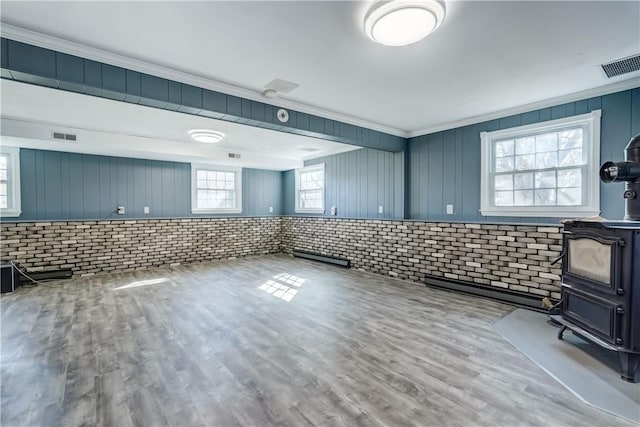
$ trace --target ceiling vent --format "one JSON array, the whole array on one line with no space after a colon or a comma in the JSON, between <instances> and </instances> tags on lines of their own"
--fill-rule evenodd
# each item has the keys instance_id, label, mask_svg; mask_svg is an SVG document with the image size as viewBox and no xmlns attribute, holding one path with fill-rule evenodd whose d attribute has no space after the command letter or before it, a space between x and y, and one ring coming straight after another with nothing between
<instances>
[{"instance_id":1,"label":"ceiling vent","mask_svg":"<svg viewBox=\"0 0 640 427\"><path fill-rule=\"evenodd\" d=\"M602 64L603 69L608 78L610 78L624 74L634 72L640 70L640 54L620 59L606 64Z\"/></svg>"},{"instance_id":2,"label":"ceiling vent","mask_svg":"<svg viewBox=\"0 0 640 427\"><path fill-rule=\"evenodd\" d=\"M77 135L73 134L68 134L60 132L55 132L55 130L52 134L52 139L58 140L69 141L77 141Z\"/></svg>"},{"instance_id":3,"label":"ceiling vent","mask_svg":"<svg viewBox=\"0 0 640 427\"><path fill-rule=\"evenodd\" d=\"M241 158L241 155L238 153L228 153L228 157L231 158L237 159Z\"/></svg>"}]
</instances>

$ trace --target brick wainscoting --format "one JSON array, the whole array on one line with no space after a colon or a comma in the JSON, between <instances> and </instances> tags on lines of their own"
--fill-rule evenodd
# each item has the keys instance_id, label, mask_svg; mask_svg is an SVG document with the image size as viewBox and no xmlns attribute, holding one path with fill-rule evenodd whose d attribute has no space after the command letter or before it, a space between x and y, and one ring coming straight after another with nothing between
<instances>
[{"instance_id":1,"label":"brick wainscoting","mask_svg":"<svg viewBox=\"0 0 640 427\"><path fill-rule=\"evenodd\" d=\"M289 253L294 249L301 249L350 259L356 269L422 283L427 275L521 291L540 296L559 298L560 265L553 266L549 263L561 254L561 227L451 223L299 217L230 218L172 219L113 221L90 221L2 223L0 227L1 256L15 261L31 271L71 268L76 276L140 269L281 252Z\"/></svg>"},{"instance_id":2,"label":"brick wainscoting","mask_svg":"<svg viewBox=\"0 0 640 427\"><path fill-rule=\"evenodd\" d=\"M551 262L560 256L562 246L561 227L449 223L436 223L417 221L392 221L295 217L284 217L282 221L282 238L283 250L289 254L294 248L351 259L353 268L421 283L427 275L470 282L560 299L560 265L550 266Z\"/></svg>"},{"instance_id":3,"label":"brick wainscoting","mask_svg":"<svg viewBox=\"0 0 640 427\"><path fill-rule=\"evenodd\" d=\"M74 274L83 275L166 266L204 261L281 252L281 217L242 218L224 218L92 221L46 222L34 223L1 223L0 228L1 257L15 261L30 271L39 271L66 268L71 268Z\"/></svg>"}]
</instances>

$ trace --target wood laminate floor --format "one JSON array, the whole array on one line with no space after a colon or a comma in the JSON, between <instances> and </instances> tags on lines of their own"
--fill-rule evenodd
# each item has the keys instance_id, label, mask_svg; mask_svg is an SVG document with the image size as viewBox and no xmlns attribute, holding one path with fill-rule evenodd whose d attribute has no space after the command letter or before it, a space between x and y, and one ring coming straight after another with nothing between
<instances>
[{"instance_id":1,"label":"wood laminate floor","mask_svg":"<svg viewBox=\"0 0 640 427\"><path fill-rule=\"evenodd\" d=\"M631 425L581 402L492 330L489 323L511 310L507 305L299 259L278 255L74 280L19 291L1 297L1 426L154 426L379 425L404 426Z\"/></svg>"}]
</instances>

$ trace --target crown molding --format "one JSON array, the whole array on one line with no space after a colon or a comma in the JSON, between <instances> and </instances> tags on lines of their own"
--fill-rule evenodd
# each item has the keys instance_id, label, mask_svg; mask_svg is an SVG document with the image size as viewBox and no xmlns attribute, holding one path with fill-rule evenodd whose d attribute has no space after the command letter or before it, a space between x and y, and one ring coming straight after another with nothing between
<instances>
[{"instance_id":1,"label":"crown molding","mask_svg":"<svg viewBox=\"0 0 640 427\"><path fill-rule=\"evenodd\" d=\"M72 55L171 80L263 103L267 103L261 92L244 88L195 74L137 59L105 50L92 47L68 40L48 35L3 22L0 22L0 34L5 38ZM409 135L407 131L383 125L322 108L289 100L281 97L276 99L270 99L267 104L354 125L405 138Z\"/></svg>"},{"instance_id":2,"label":"crown molding","mask_svg":"<svg viewBox=\"0 0 640 427\"><path fill-rule=\"evenodd\" d=\"M407 132L409 138L415 137L475 124L536 110L551 107L582 100L640 87L640 79L636 77L607 85L574 93L553 98L526 104L485 114L454 121L423 129Z\"/></svg>"}]
</instances>

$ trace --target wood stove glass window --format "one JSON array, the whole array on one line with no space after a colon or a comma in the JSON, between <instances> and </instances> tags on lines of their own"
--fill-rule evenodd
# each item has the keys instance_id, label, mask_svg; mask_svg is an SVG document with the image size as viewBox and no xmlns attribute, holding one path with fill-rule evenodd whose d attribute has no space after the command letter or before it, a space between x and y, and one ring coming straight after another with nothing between
<instances>
[{"instance_id":1,"label":"wood stove glass window","mask_svg":"<svg viewBox=\"0 0 640 427\"><path fill-rule=\"evenodd\" d=\"M608 285L611 285L611 269L612 247L610 244L602 243L596 240L588 238L568 239L568 261L567 272Z\"/></svg>"}]
</instances>

